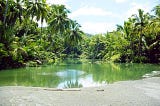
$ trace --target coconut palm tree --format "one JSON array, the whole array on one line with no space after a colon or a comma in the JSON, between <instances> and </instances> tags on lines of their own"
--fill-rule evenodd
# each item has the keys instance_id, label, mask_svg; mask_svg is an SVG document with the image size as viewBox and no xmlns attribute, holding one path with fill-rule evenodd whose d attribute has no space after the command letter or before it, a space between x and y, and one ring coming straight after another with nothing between
<instances>
[{"instance_id":1,"label":"coconut palm tree","mask_svg":"<svg viewBox=\"0 0 160 106\"><path fill-rule=\"evenodd\" d=\"M51 8L50 14L48 15L50 15L48 23L49 25L49 27L51 30L53 32L60 35L61 36L63 36L61 35L65 33L63 32L65 32L68 27L69 29L69 24L70 20L67 15L69 13L69 9L68 11L64 5L52 5Z\"/></svg>"},{"instance_id":2,"label":"coconut palm tree","mask_svg":"<svg viewBox=\"0 0 160 106\"><path fill-rule=\"evenodd\" d=\"M0 19L2 20L4 25L10 26L14 26L17 19L19 18L21 21L22 11L23 9L20 3L20 0L8 0L10 1L7 0L6 2L4 1L0 1L1 14L0 12L1 16Z\"/></svg>"},{"instance_id":3,"label":"coconut palm tree","mask_svg":"<svg viewBox=\"0 0 160 106\"><path fill-rule=\"evenodd\" d=\"M153 10L155 13L155 15L151 17L150 22L146 27L145 30L146 35L147 35L145 43L145 47L148 53L148 57L150 60L150 62L158 62L160 58L160 53L159 55L160 51L160 5L157 5Z\"/></svg>"},{"instance_id":4,"label":"coconut palm tree","mask_svg":"<svg viewBox=\"0 0 160 106\"><path fill-rule=\"evenodd\" d=\"M42 42L42 27L44 20L47 20L48 7L46 3L46 0L28 0L30 1L26 1L25 4L27 8L26 11L27 11L26 14L27 18L29 15L31 18L31 23L33 23L33 19L35 18L37 22L40 21L41 21L41 35L39 36L40 40L40 45Z\"/></svg>"},{"instance_id":5,"label":"coconut palm tree","mask_svg":"<svg viewBox=\"0 0 160 106\"><path fill-rule=\"evenodd\" d=\"M79 25L76 21L72 21L71 19L70 24L70 26L68 30L67 31L66 39L68 43L69 42L70 45L73 46L79 43L80 41L81 43L82 37L83 32L80 30L81 25L80 27L80 23Z\"/></svg>"},{"instance_id":6,"label":"coconut palm tree","mask_svg":"<svg viewBox=\"0 0 160 106\"><path fill-rule=\"evenodd\" d=\"M142 55L142 37L145 37L144 32L143 33L144 28L148 23L149 18L149 14L147 12L146 15L142 9L138 9L138 16L137 14L133 15L133 17L135 20L135 29L137 30L139 37L139 43L138 48L139 46L138 51L138 55L140 59ZM141 62L141 59L140 60Z\"/></svg>"},{"instance_id":7,"label":"coconut palm tree","mask_svg":"<svg viewBox=\"0 0 160 106\"><path fill-rule=\"evenodd\" d=\"M131 26L132 23L128 21L125 21L123 26L119 25L117 25L117 31L120 31L123 36L127 38L129 37L132 31Z\"/></svg>"},{"instance_id":8,"label":"coconut palm tree","mask_svg":"<svg viewBox=\"0 0 160 106\"><path fill-rule=\"evenodd\" d=\"M29 0L25 2L26 8L27 8L26 11L27 11L26 15L31 17L31 20L32 22L35 16L36 21L42 20L41 21L41 25L46 18L47 20L47 15L48 9L47 11L48 8L46 2L46 0L37 0L39 1L35 0Z\"/></svg>"},{"instance_id":9,"label":"coconut palm tree","mask_svg":"<svg viewBox=\"0 0 160 106\"><path fill-rule=\"evenodd\" d=\"M135 29L134 26L135 20L132 18L128 18L128 20L124 22L123 26L119 25L117 25L117 31L119 31L125 39L127 39L130 43L129 47L130 46L129 50L130 48L131 50L131 57L130 55L131 62L133 60L134 52L133 46L134 42L134 40L133 40L135 36L134 37L135 33Z\"/></svg>"},{"instance_id":10,"label":"coconut palm tree","mask_svg":"<svg viewBox=\"0 0 160 106\"><path fill-rule=\"evenodd\" d=\"M3 36L0 36L1 40L0 38L1 42L4 42L7 48L7 45L9 45L8 42L9 44L9 39L12 39L13 35L12 37L14 30L13 32L14 28L14 27L18 18L20 21L22 16L22 11L23 9L20 4L19 1L20 0L13 1L15 0L10 0L8 1L0 2L1 4L0 3L1 7L0 8L3 8L0 10L2 10L0 14L1 14L1 18L0 18L3 23L0 24L2 24L1 27L2 27L1 30L1 35Z\"/></svg>"},{"instance_id":11,"label":"coconut palm tree","mask_svg":"<svg viewBox=\"0 0 160 106\"><path fill-rule=\"evenodd\" d=\"M160 4L156 6L155 6L153 10L154 11L156 16L159 17L160 17Z\"/></svg>"},{"instance_id":12,"label":"coconut palm tree","mask_svg":"<svg viewBox=\"0 0 160 106\"><path fill-rule=\"evenodd\" d=\"M66 31L65 36L64 41L65 39L65 45L64 43L65 49L64 50L66 54L73 54L70 56L77 56L75 55L80 53L80 52L78 48L81 46L79 46L81 41L82 41L82 35L83 33L80 29L81 26L75 21L71 20L70 21L69 27Z\"/></svg>"}]
</instances>

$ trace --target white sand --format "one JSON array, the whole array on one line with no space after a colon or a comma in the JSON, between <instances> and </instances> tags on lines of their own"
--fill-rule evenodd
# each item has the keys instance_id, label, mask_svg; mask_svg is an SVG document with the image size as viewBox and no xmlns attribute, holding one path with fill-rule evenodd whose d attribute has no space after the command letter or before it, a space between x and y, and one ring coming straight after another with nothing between
<instances>
[{"instance_id":1,"label":"white sand","mask_svg":"<svg viewBox=\"0 0 160 106\"><path fill-rule=\"evenodd\" d=\"M71 89L69 89L61 91L55 89L43 88L23 87L12 87L14 86L6 87L0 87L0 106L160 106L160 77L152 77L154 78L149 78L141 80L131 81L123 81L112 84L106 85L106 86L91 88Z\"/></svg>"}]
</instances>

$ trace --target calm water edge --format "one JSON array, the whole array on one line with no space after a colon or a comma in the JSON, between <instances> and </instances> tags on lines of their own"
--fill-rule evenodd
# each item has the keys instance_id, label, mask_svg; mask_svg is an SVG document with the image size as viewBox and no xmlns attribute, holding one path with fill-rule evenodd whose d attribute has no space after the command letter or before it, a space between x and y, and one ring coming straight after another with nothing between
<instances>
[{"instance_id":1,"label":"calm water edge","mask_svg":"<svg viewBox=\"0 0 160 106\"><path fill-rule=\"evenodd\" d=\"M143 78L144 75L147 74L158 71L160 71L160 67L158 65L150 64L145 64L125 63L107 63L97 62L93 63L89 62L82 62L78 60L67 60L67 61L57 64L49 65L38 67L29 67L17 69L8 70L0 71L0 86L22 86L43 87L64 88L90 87L95 86L101 86L101 85L113 83L117 81L130 80L135 80Z\"/></svg>"}]
</instances>

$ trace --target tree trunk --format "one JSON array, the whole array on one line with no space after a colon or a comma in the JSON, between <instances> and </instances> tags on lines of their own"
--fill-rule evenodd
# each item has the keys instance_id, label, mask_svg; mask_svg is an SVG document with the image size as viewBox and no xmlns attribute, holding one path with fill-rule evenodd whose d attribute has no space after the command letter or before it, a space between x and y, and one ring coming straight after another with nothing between
<instances>
[{"instance_id":1,"label":"tree trunk","mask_svg":"<svg viewBox=\"0 0 160 106\"><path fill-rule=\"evenodd\" d=\"M139 47L138 50L139 48L138 52L138 56L140 60L141 63L143 61L141 59L142 53L142 26L140 30L141 30L140 32L139 43Z\"/></svg>"},{"instance_id":2,"label":"tree trunk","mask_svg":"<svg viewBox=\"0 0 160 106\"><path fill-rule=\"evenodd\" d=\"M6 20L6 16L8 9L8 0L6 2L6 7L4 17L3 23L5 24Z\"/></svg>"}]
</instances>

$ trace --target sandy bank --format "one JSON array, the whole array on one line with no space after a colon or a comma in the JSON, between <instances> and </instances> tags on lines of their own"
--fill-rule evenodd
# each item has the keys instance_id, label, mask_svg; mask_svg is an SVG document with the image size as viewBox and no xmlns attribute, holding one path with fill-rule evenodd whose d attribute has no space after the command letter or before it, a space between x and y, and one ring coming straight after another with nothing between
<instances>
[{"instance_id":1,"label":"sandy bank","mask_svg":"<svg viewBox=\"0 0 160 106\"><path fill-rule=\"evenodd\" d=\"M60 91L62 90L43 88L23 87L12 87L14 86L6 87L0 87L0 106L160 106L160 77L152 77L154 78L149 78L141 80L131 81L123 81L108 85L100 87L89 88L73 89L66 90Z\"/></svg>"}]
</instances>

